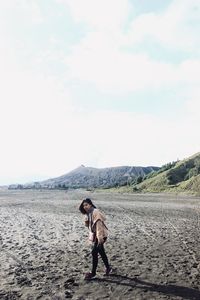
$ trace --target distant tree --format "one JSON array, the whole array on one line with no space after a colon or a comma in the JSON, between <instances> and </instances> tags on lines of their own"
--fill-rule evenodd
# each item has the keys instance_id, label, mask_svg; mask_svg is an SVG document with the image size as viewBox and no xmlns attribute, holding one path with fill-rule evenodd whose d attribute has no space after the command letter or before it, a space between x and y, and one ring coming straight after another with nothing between
<instances>
[{"instance_id":1,"label":"distant tree","mask_svg":"<svg viewBox=\"0 0 200 300\"><path fill-rule=\"evenodd\" d=\"M198 175L198 169L196 168L191 168L193 169L189 170L188 175L186 178L187 179L189 179L194 176Z\"/></svg>"},{"instance_id":2,"label":"distant tree","mask_svg":"<svg viewBox=\"0 0 200 300\"><path fill-rule=\"evenodd\" d=\"M200 158L196 158L194 161L194 164L198 174L200 174Z\"/></svg>"},{"instance_id":3,"label":"distant tree","mask_svg":"<svg viewBox=\"0 0 200 300\"><path fill-rule=\"evenodd\" d=\"M138 184L142 182L143 181L143 177L142 176L138 176L136 180L136 184Z\"/></svg>"},{"instance_id":4,"label":"distant tree","mask_svg":"<svg viewBox=\"0 0 200 300\"><path fill-rule=\"evenodd\" d=\"M172 161L174 162L170 162L162 166L161 167L157 172L159 173L163 172L172 168L176 165L178 161Z\"/></svg>"},{"instance_id":5,"label":"distant tree","mask_svg":"<svg viewBox=\"0 0 200 300\"><path fill-rule=\"evenodd\" d=\"M186 161L178 166L179 167L173 168L169 171L167 175L168 181L168 183L172 185L175 184L180 183L178 182L184 181L188 179L190 175L188 174L191 172L191 176L195 171L191 171L193 169L195 165L194 164L194 160L191 159L191 160Z\"/></svg>"}]
</instances>

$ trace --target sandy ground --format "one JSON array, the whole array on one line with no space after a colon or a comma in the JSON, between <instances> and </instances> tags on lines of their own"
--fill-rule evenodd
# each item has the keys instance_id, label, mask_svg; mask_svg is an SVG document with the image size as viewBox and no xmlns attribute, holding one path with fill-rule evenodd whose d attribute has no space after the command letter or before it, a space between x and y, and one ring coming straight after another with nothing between
<instances>
[{"instance_id":1,"label":"sandy ground","mask_svg":"<svg viewBox=\"0 0 200 300\"><path fill-rule=\"evenodd\" d=\"M73 192L57 191L14 191L0 190L0 299L72 299L76 300L119 299L200 299L200 198L163 195L159 194L152 195L148 194L142 195L95 193L80 191ZM102 261L99 262L97 279L88 282L84 281L84 273L90 271L91 261L91 247L87 241L87 230L84 226L82 217L78 210L81 199L87 196L91 197L95 204L106 213L110 235L105 247L114 270L113 274L108 277L103 276L104 268Z\"/></svg>"}]
</instances>

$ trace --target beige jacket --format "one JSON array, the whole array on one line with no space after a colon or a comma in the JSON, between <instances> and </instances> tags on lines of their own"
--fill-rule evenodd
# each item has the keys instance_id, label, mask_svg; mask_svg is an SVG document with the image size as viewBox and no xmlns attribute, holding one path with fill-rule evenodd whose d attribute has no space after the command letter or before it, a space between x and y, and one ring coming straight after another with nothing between
<instances>
[{"instance_id":1,"label":"beige jacket","mask_svg":"<svg viewBox=\"0 0 200 300\"><path fill-rule=\"evenodd\" d=\"M105 216L97 209L94 209L92 215L92 225L91 230L95 233L99 243L104 242L104 238L107 238L108 234L108 230L105 224L105 220L106 220Z\"/></svg>"}]
</instances>

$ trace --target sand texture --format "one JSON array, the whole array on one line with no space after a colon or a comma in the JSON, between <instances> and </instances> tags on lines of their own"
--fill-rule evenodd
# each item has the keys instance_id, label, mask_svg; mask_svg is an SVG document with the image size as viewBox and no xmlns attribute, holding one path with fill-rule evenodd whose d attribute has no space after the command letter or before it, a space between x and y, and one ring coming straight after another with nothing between
<instances>
[{"instance_id":1,"label":"sand texture","mask_svg":"<svg viewBox=\"0 0 200 300\"><path fill-rule=\"evenodd\" d=\"M48 191L20 190L14 191L0 190L0 299L58 299L90 300L105 299L128 299L133 300L148 299L200 299L200 199L195 197L177 196L158 194L112 194L100 192L68 191ZM105 246L106 251L114 270L113 274L108 277L103 276L104 270L103 262L99 258L98 277L90 282L84 281L84 273L91 270L91 247L87 241L87 229L83 223L83 218L78 209L81 199L87 196L91 197L94 202L107 216L107 225L109 229L109 238Z\"/></svg>"}]
</instances>

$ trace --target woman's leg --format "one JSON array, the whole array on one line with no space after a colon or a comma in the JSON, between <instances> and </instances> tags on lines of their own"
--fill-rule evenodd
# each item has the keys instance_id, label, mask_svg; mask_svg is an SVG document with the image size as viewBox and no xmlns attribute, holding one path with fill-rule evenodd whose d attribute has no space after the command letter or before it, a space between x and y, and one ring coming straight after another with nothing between
<instances>
[{"instance_id":1,"label":"woman's leg","mask_svg":"<svg viewBox=\"0 0 200 300\"><path fill-rule=\"evenodd\" d=\"M98 252L99 252L98 248L98 244L99 243L95 242L93 247L92 250L92 274L96 274L96 270L98 265Z\"/></svg>"},{"instance_id":2,"label":"woman's leg","mask_svg":"<svg viewBox=\"0 0 200 300\"><path fill-rule=\"evenodd\" d=\"M104 245L102 244L100 244L97 246L98 250L99 254L100 254L106 268L107 269L111 268L110 267L107 256L105 252Z\"/></svg>"}]
</instances>

